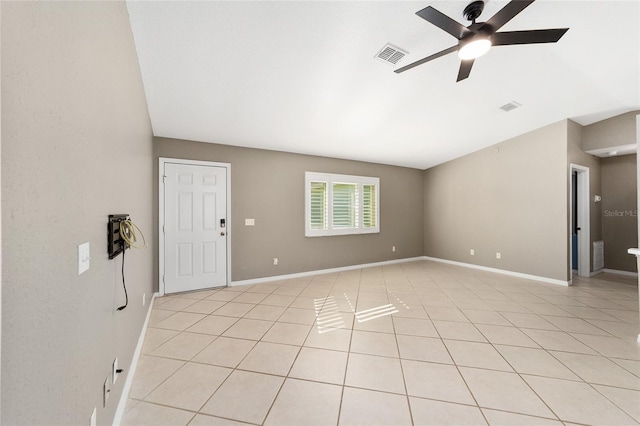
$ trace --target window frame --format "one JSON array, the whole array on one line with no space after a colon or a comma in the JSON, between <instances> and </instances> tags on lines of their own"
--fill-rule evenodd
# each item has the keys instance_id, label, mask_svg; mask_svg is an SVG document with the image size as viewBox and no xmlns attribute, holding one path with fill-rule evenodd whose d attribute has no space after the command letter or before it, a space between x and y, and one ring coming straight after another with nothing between
<instances>
[{"instance_id":1,"label":"window frame","mask_svg":"<svg viewBox=\"0 0 640 426\"><path fill-rule=\"evenodd\" d=\"M317 237L326 236L349 235L372 234L380 232L380 179L377 177L369 177L350 175L315 172L305 172L305 237ZM337 183L357 185L358 191L357 204L356 208L357 214L356 227L350 228L335 228L333 225L333 185ZM312 182L326 182L326 229L311 229L311 188ZM375 214L375 226L364 227L364 186L375 186L375 204L374 208Z\"/></svg>"}]
</instances>

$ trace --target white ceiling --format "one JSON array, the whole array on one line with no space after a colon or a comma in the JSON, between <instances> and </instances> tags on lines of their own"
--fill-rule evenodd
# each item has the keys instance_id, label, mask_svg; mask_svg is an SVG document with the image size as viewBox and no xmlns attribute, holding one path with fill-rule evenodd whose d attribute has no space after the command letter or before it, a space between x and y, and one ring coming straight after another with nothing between
<instances>
[{"instance_id":1,"label":"white ceiling","mask_svg":"<svg viewBox=\"0 0 640 426\"><path fill-rule=\"evenodd\" d=\"M258 1L186 1L164 2L127 1L154 133L158 136L351 159L425 169L568 117L584 125L640 108L640 1L536 1L503 27L504 31L546 28L571 27L557 44L498 46L476 61L469 79L455 83L460 59L453 53L398 75L393 70L458 43L453 37L414 14L428 4L466 25L462 13L467 1ZM410 52L396 67L373 58L387 42ZM479 21L486 21L508 1L488 0ZM508 113L498 107L515 100L523 106Z\"/></svg>"}]
</instances>

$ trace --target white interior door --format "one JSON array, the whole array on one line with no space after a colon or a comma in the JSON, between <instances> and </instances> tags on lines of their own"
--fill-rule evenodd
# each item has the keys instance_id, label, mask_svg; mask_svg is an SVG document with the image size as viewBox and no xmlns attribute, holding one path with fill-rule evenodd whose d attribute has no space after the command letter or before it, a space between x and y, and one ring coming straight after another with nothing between
<instances>
[{"instance_id":1,"label":"white interior door","mask_svg":"<svg viewBox=\"0 0 640 426\"><path fill-rule=\"evenodd\" d=\"M164 285L166 294L228 285L227 284L227 171L225 167L186 164L164 163Z\"/></svg>"}]
</instances>

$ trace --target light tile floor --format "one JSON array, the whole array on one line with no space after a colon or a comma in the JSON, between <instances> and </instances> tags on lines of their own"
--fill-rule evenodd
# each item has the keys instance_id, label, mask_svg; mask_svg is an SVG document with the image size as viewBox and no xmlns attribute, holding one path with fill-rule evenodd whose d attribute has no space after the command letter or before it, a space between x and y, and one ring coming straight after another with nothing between
<instances>
[{"instance_id":1,"label":"light tile floor","mask_svg":"<svg viewBox=\"0 0 640 426\"><path fill-rule=\"evenodd\" d=\"M637 279L607 274L587 279L576 278L570 288L425 261L406 263L282 281L173 295L156 299L122 424L127 425L235 425L248 423L263 425L553 425L572 424L623 425L640 423L640 347L636 342L639 330Z\"/></svg>"}]
</instances>

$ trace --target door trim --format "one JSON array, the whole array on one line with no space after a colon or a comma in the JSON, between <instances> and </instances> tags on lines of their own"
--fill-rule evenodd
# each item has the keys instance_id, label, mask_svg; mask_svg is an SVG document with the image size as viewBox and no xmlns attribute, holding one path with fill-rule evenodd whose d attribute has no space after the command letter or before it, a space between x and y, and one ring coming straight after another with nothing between
<instances>
[{"instance_id":1,"label":"door trim","mask_svg":"<svg viewBox=\"0 0 640 426\"><path fill-rule=\"evenodd\" d=\"M226 276L226 286L229 286L232 281L231 272L232 259L231 258L232 231L231 196L231 163L225 163L160 157L159 156L158 194L159 198L158 209L158 233L159 239L158 248L159 270L158 281L159 296L165 295L165 287L163 279L165 262L165 252L164 248L165 242L163 227L165 220L164 208L165 202L163 181L165 164L171 163L172 164L209 166L225 168L227 174L226 201L227 205L226 228L227 237L226 252L227 273Z\"/></svg>"},{"instance_id":2,"label":"door trim","mask_svg":"<svg viewBox=\"0 0 640 426\"><path fill-rule=\"evenodd\" d=\"M569 201L570 211L569 222L571 224L573 191L571 183L572 172L577 171L578 186L578 197L577 210L578 224L581 228L578 237L578 276L583 277L589 277L591 269L590 261L591 257L590 236L590 182L589 167L579 165L571 163L569 170ZM568 266L569 272L569 279L571 280L572 269L571 264L572 255L571 232L569 228L569 262Z\"/></svg>"}]
</instances>

